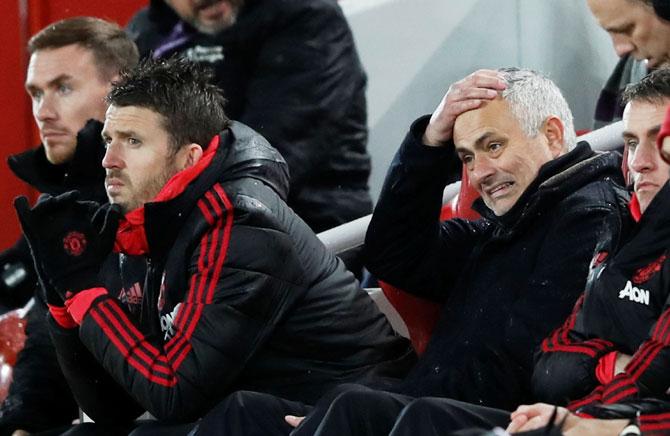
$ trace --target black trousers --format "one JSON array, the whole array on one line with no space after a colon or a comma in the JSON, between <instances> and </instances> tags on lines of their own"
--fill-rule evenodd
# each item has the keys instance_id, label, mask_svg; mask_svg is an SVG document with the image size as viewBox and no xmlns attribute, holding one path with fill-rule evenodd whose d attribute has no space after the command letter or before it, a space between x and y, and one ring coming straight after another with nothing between
<instances>
[{"instance_id":1,"label":"black trousers","mask_svg":"<svg viewBox=\"0 0 670 436\"><path fill-rule=\"evenodd\" d=\"M130 436L210 436L339 436L343 435L358 436L470 435L481 433L477 430L489 430L496 426L505 427L509 422L509 412L442 398L417 398L373 389L357 384L344 384L324 396L314 407L266 394L247 391L238 391L228 396L196 423L182 425L151 423L139 425ZM284 415L308 416L298 428L294 429L284 421Z\"/></svg>"},{"instance_id":2,"label":"black trousers","mask_svg":"<svg viewBox=\"0 0 670 436\"><path fill-rule=\"evenodd\" d=\"M456 435L477 434L476 429L489 430L496 426L505 427L509 422L509 412L441 398L418 398L372 389L358 384L344 384L323 397L315 407L256 392L240 391L230 395L200 420L191 435L250 436L329 436L333 435L370 436L383 436L438 435L452 434ZM297 429L292 429L284 420L284 415L308 416Z\"/></svg>"},{"instance_id":3,"label":"black trousers","mask_svg":"<svg viewBox=\"0 0 670 436\"><path fill-rule=\"evenodd\" d=\"M299 402L290 401L267 394L248 391L238 391L228 396L201 419L189 436L230 436L234 435L245 436L280 436L289 435L293 429L284 419L285 415L305 416L309 413L312 407Z\"/></svg>"},{"instance_id":4,"label":"black trousers","mask_svg":"<svg viewBox=\"0 0 670 436\"><path fill-rule=\"evenodd\" d=\"M400 394L371 389L360 385L350 384L341 386L339 393L327 400L328 405L320 402L300 427L293 432L293 436L305 436L309 435L324 436L348 435L357 436L393 436L463 434L470 434L475 429L489 430L496 426L505 427L509 422L510 412L443 398L416 398Z\"/></svg>"}]
</instances>

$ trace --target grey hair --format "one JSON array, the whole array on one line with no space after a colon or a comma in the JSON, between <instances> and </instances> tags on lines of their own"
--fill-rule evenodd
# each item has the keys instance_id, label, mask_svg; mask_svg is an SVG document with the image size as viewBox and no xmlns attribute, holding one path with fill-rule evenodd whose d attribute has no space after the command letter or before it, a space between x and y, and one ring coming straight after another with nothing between
<instances>
[{"instance_id":1,"label":"grey hair","mask_svg":"<svg viewBox=\"0 0 670 436\"><path fill-rule=\"evenodd\" d=\"M569 151L575 147L577 142L572 113L567 102L556 84L542 74L532 70L515 68L501 68L497 71L502 73L507 85L506 89L501 93L502 97L510 106L512 113L519 122L525 134L529 137L533 137L539 134L544 122L551 116L557 116L563 124L564 147Z\"/></svg>"}]
</instances>

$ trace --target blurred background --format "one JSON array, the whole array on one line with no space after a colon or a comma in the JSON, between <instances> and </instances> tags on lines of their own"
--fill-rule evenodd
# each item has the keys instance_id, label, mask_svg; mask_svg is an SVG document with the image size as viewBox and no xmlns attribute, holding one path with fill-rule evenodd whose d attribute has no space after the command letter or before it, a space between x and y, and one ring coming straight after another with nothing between
<instances>
[{"instance_id":1,"label":"blurred background","mask_svg":"<svg viewBox=\"0 0 670 436\"><path fill-rule=\"evenodd\" d=\"M590 129L597 96L617 60L608 37L597 25L583 0L540 1L536 0L340 0L341 5L350 22L362 61L368 75L368 121L370 132L368 148L373 160L373 170L370 182L373 199L377 198L387 166L412 121L420 115L432 112L450 84L477 69L516 66L535 69L546 73L563 91L574 112L576 129ZM11 174L6 163L7 156L33 147L40 142L32 118L29 101L23 86L27 57L25 46L29 37L50 22L71 16L90 15L112 20L124 25L138 8L146 4L148 0L87 0L3 0L4 12L0 18L0 78L3 85L0 91L0 221L0 246L9 246L20 233L11 203L16 195L36 195Z\"/></svg>"}]
</instances>

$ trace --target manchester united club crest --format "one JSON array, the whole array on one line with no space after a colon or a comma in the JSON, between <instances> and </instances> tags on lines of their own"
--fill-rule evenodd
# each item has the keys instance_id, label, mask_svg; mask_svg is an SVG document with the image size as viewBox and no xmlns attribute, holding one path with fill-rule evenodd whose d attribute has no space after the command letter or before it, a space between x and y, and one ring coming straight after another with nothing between
<instances>
[{"instance_id":1,"label":"manchester united club crest","mask_svg":"<svg viewBox=\"0 0 670 436\"><path fill-rule=\"evenodd\" d=\"M85 236L80 232L74 231L70 231L63 239L63 245L64 249L70 256L77 257L81 255L85 250L87 245L87 241Z\"/></svg>"}]
</instances>

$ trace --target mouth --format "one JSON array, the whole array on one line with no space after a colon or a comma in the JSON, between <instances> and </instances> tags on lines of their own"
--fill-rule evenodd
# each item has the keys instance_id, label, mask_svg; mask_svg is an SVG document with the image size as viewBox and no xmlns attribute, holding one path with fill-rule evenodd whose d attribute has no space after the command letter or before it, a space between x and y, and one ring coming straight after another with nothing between
<instances>
[{"instance_id":1,"label":"mouth","mask_svg":"<svg viewBox=\"0 0 670 436\"><path fill-rule=\"evenodd\" d=\"M124 184L120 179L113 177L111 178L106 178L105 181L105 186L107 193L111 196L119 194Z\"/></svg>"},{"instance_id":2,"label":"mouth","mask_svg":"<svg viewBox=\"0 0 670 436\"><path fill-rule=\"evenodd\" d=\"M223 0L203 0L197 4L195 8L198 13L206 13L204 14L210 13L219 9L224 2Z\"/></svg>"},{"instance_id":3,"label":"mouth","mask_svg":"<svg viewBox=\"0 0 670 436\"><path fill-rule=\"evenodd\" d=\"M43 139L59 138L62 137L67 136L67 131L48 129L50 130L43 130L41 131L41 135Z\"/></svg>"},{"instance_id":4,"label":"mouth","mask_svg":"<svg viewBox=\"0 0 670 436\"><path fill-rule=\"evenodd\" d=\"M494 199L499 198L505 195L509 192L511 188L514 184L514 182L504 182L497 184L490 188L483 190L490 198Z\"/></svg>"},{"instance_id":5,"label":"mouth","mask_svg":"<svg viewBox=\"0 0 670 436\"><path fill-rule=\"evenodd\" d=\"M658 185L654 183L646 181L635 182L635 191L640 191L653 189L657 189Z\"/></svg>"}]
</instances>

